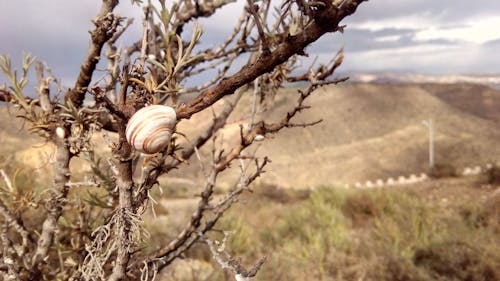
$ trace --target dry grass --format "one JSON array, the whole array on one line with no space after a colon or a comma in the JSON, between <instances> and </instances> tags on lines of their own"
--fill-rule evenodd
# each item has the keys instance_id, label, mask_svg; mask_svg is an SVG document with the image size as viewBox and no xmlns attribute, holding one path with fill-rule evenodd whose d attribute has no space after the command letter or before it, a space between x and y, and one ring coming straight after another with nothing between
<instances>
[{"instance_id":1,"label":"dry grass","mask_svg":"<svg viewBox=\"0 0 500 281\"><path fill-rule=\"evenodd\" d=\"M449 180L435 181L433 187L417 185L405 190L379 190L363 191L322 188L311 193L308 199L286 204L256 195L249 195L241 206L230 213L220 225L221 229L232 229L237 233L230 242L229 247L233 253L250 262L263 255L268 255L268 261L258 276L258 280L361 280L452 280L500 280L500 243L497 223L500 217L494 203L485 203L494 192L493 188L477 190L476 182L469 180L453 180L447 188ZM429 199L429 187L444 198L450 193L463 192L463 197L455 197L456 202L442 205L442 200ZM214 280L232 280L219 273ZM473 214L465 215L463 210L468 208ZM270 224L266 218L272 218Z\"/></svg>"}]
</instances>

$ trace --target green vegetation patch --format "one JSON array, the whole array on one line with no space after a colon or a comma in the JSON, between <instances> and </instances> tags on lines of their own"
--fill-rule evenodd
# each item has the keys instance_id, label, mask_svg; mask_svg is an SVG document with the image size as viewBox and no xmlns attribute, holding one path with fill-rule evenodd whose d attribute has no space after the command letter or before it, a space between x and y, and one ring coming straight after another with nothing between
<instances>
[{"instance_id":1,"label":"green vegetation patch","mask_svg":"<svg viewBox=\"0 0 500 281\"><path fill-rule=\"evenodd\" d=\"M480 205L465 205L455 211L444 211L442 206L427 201L416 191L409 191L382 189L376 190L359 190L332 188L319 188L309 194L307 198L285 204L281 200L254 194L245 197L243 204L229 213L219 224L220 229L233 230L234 234L229 240L228 249L236 256L251 263L262 256L267 256L268 260L258 275L259 280L360 280L456 280L500 280L500 243L495 223L484 223L491 212ZM221 275L218 280L231 280L229 275L226 279Z\"/></svg>"}]
</instances>

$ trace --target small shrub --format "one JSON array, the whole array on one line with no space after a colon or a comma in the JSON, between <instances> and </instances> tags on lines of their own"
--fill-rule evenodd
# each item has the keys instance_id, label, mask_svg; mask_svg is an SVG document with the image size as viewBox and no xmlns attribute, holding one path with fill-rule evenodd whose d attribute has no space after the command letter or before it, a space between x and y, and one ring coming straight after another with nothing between
<instances>
[{"instance_id":1,"label":"small shrub","mask_svg":"<svg viewBox=\"0 0 500 281\"><path fill-rule=\"evenodd\" d=\"M438 163L429 169L429 176L433 178L441 178L456 177L458 176L456 168L451 164L447 163Z\"/></svg>"},{"instance_id":2,"label":"small shrub","mask_svg":"<svg viewBox=\"0 0 500 281\"><path fill-rule=\"evenodd\" d=\"M283 224L278 231L282 238L288 238L297 239L305 243L315 243L318 238L326 244L320 245L328 248L342 244L346 240L345 226L345 219L340 209L345 200L344 195L333 189L321 189L312 193L310 198L300 206L294 208L285 216ZM317 232L321 229L324 231Z\"/></svg>"},{"instance_id":3,"label":"small shrub","mask_svg":"<svg viewBox=\"0 0 500 281\"><path fill-rule=\"evenodd\" d=\"M282 188L276 185L266 184L262 184L264 185L257 186L254 190L257 195L261 196L270 200L284 204L304 200L308 198L310 194L310 190L298 190L288 189Z\"/></svg>"},{"instance_id":4,"label":"small shrub","mask_svg":"<svg viewBox=\"0 0 500 281\"><path fill-rule=\"evenodd\" d=\"M500 185L500 168L499 166L495 166L493 167L487 171L487 180L489 184L496 185Z\"/></svg>"},{"instance_id":5,"label":"small shrub","mask_svg":"<svg viewBox=\"0 0 500 281\"><path fill-rule=\"evenodd\" d=\"M485 203L484 206L484 212L485 216L488 226L492 227L496 232L498 234L500 234L500 192L496 191Z\"/></svg>"},{"instance_id":6,"label":"small shrub","mask_svg":"<svg viewBox=\"0 0 500 281\"><path fill-rule=\"evenodd\" d=\"M346 199L345 203L342 209L343 213L351 220L354 227L360 227L364 226L374 218L378 212L374 200L372 196L365 192L360 193L356 193Z\"/></svg>"},{"instance_id":7,"label":"small shrub","mask_svg":"<svg viewBox=\"0 0 500 281\"><path fill-rule=\"evenodd\" d=\"M406 281L430 281L435 279L429 277L426 273L415 266L412 261L404 258L387 254L387 256L383 262L375 266L375 267L371 275L374 278L371 280Z\"/></svg>"},{"instance_id":8,"label":"small shrub","mask_svg":"<svg viewBox=\"0 0 500 281\"><path fill-rule=\"evenodd\" d=\"M282 205L277 197L262 197L257 187L256 192L245 199L240 209L226 215L217 228L227 230L236 230L234 236L229 241L227 249L237 256L244 256L246 262L250 263L265 255L269 258L256 279L263 280L318 280L329 281L340 280L421 281L500 280L500 250L498 246L498 234L492 224L500 217L500 192L482 204L470 202L466 205L447 210L421 198L421 192L388 189L370 190L352 190L329 188L321 188L311 192L308 199ZM233 280L233 276L225 276L219 271L211 280ZM273 195L283 193L293 197L291 190L281 190L276 193L271 189ZM270 216L279 218L266 223Z\"/></svg>"},{"instance_id":9,"label":"small shrub","mask_svg":"<svg viewBox=\"0 0 500 281\"><path fill-rule=\"evenodd\" d=\"M483 207L476 204L467 204L469 205L462 206L459 212L463 219L465 224L469 226L470 227L478 228L479 227L483 227L487 225L487 220L486 213Z\"/></svg>"},{"instance_id":10,"label":"small shrub","mask_svg":"<svg viewBox=\"0 0 500 281\"><path fill-rule=\"evenodd\" d=\"M377 194L376 203L379 212L374 221L374 230L376 238L380 244L384 251L390 252L397 257L400 257L408 259L412 257L415 249L426 245L433 241L439 240L443 237L447 235L447 229L439 214L429 205L414 194L409 192L397 191L385 191Z\"/></svg>"},{"instance_id":11,"label":"small shrub","mask_svg":"<svg viewBox=\"0 0 500 281\"><path fill-rule=\"evenodd\" d=\"M500 279L500 273L498 269L482 256L480 251L471 245L462 242L452 241L442 242L444 243L433 244L426 248L415 251L414 261L415 265L424 268L433 273L435 280L475 280L494 281Z\"/></svg>"}]
</instances>

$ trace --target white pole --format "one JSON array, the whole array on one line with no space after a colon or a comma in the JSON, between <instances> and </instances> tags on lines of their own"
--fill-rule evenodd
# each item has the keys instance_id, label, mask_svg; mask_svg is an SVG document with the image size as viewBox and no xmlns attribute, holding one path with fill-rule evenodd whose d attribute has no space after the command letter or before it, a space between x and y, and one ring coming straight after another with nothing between
<instances>
[{"instance_id":1,"label":"white pole","mask_svg":"<svg viewBox=\"0 0 500 281\"><path fill-rule=\"evenodd\" d=\"M427 120L424 120L423 123L428 129L429 131L429 165L431 169L434 165L434 127L433 120L431 119Z\"/></svg>"}]
</instances>

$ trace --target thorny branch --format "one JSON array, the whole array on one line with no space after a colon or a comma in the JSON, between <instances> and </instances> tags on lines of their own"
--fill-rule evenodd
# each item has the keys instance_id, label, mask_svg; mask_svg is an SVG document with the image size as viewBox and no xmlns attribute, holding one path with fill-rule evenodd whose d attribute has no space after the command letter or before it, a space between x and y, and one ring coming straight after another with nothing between
<instances>
[{"instance_id":1,"label":"thorny branch","mask_svg":"<svg viewBox=\"0 0 500 281\"><path fill-rule=\"evenodd\" d=\"M265 261L266 257L261 258L250 270L245 269L245 268L241 263L239 259L233 257L225 251L225 244L229 235L229 232L224 232L224 237L222 242L215 241L219 245L216 249L214 241L213 241L203 235L200 235L204 241L208 245L213 257L221 267L221 268L230 270L234 274L237 281L247 281L254 277L258 272ZM223 254L225 257L220 256Z\"/></svg>"},{"instance_id":2,"label":"thorny branch","mask_svg":"<svg viewBox=\"0 0 500 281\"><path fill-rule=\"evenodd\" d=\"M255 172L249 176L245 182L236 188L223 199L215 205L210 204L217 175L221 172L213 169L207 178L207 182L201 195L197 210L193 214L189 223L179 235L174 240L164 247L149 255L146 260L148 266L153 266L159 270L169 265L172 261L178 257L188 249L206 233L212 229L227 209L228 209L237 201L238 195L242 192L262 173L265 166L269 162L266 157L262 163L257 163L257 168ZM211 211L211 217L203 221L206 216L206 211Z\"/></svg>"},{"instance_id":3,"label":"thorny branch","mask_svg":"<svg viewBox=\"0 0 500 281\"><path fill-rule=\"evenodd\" d=\"M70 178L69 162L70 162L71 155L68 144L62 138L56 138L56 152L54 166L54 181L49 200L46 203L47 215L42 225L41 233L37 243L36 250L31 261L32 270L30 276L33 279L40 279L39 275L42 267L47 261L46 259L49 249L53 242L54 234L57 229L57 223L63 211L63 208L66 204L66 199L70 188L66 184Z\"/></svg>"},{"instance_id":4,"label":"thorny branch","mask_svg":"<svg viewBox=\"0 0 500 281\"><path fill-rule=\"evenodd\" d=\"M22 239L20 245L13 247L15 250L17 255L22 258L26 252L28 244L32 240L28 231L24 226L22 221L18 218L17 218L10 212L8 208L3 201L0 200L0 213L4 217L6 229L10 228L10 227L14 228L16 232L20 235Z\"/></svg>"},{"instance_id":5,"label":"thorny branch","mask_svg":"<svg viewBox=\"0 0 500 281\"><path fill-rule=\"evenodd\" d=\"M338 27L339 22L347 16L355 12L358 5L365 0L352 0L343 4L344 9L336 9L329 1L322 2L326 6L322 9L318 9L313 21L310 25L306 26L303 32L299 35L289 36L268 55L262 55L253 63L245 65L236 74L224 79L218 84L204 91L196 98L186 104L180 105L176 110L178 119L189 118L194 114L208 107L224 96L231 94L240 87L252 81L262 74L271 71L277 66L283 63L295 54L299 54L304 52L304 48L321 37L324 33L335 31Z\"/></svg>"},{"instance_id":6,"label":"thorny branch","mask_svg":"<svg viewBox=\"0 0 500 281\"><path fill-rule=\"evenodd\" d=\"M120 23L121 19L112 13L114 9L118 4L119 0L103 0L99 13L94 22L96 28L91 33L91 46L89 47L87 56L81 66L80 72L73 88L67 93L65 98L66 102L70 102L78 108L82 105L88 87L91 81L93 73L100 58L102 48L107 41L111 39L117 30Z\"/></svg>"},{"instance_id":7,"label":"thorny branch","mask_svg":"<svg viewBox=\"0 0 500 281\"><path fill-rule=\"evenodd\" d=\"M142 38L129 46L117 46L118 38L124 34L133 21L121 25L124 18L112 13L119 0L102 0L101 8L95 20L87 55L82 64L74 86L66 93L63 104L51 93L49 85L55 79L41 62L36 62L38 99L27 97L23 91L28 66L34 61L26 56L21 79L11 79L14 87L0 86L0 101L20 106L32 126L47 133L42 136L55 144L54 180L45 204L46 213L38 236L4 201L0 199L0 213L4 219L0 240L2 246L0 274L23 280L59 279L84 280L123 280L155 277L157 272L170 264L201 239L210 244L207 235L224 214L263 172L270 160L266 157L260 158L245 153L254 142L288 127L304 127L317 124L321 119L297 124L292 118L310 107L304 102L319 86L343 82L348 78L328 80L342 62L343 56L341 50L329 64L312 67L303 74L295 74L299 55L307 55L304 48L328 32L342 31L341 20L353 13L364 0L322 1L285 0L280 9L273 10L270 0L257 1L249 0L233 30L216 48L202 49L201 32L195 27L191 37L183 35L190 23L201 17L211 17L220 8L235 1L231 0L202 1L182 0L168 8L165 1L160 1L161 9L145 4L145 15ZM240 127L240 141L226 150L212 149L212 160L197 208L184 228L174 240L150 253L144 253L137 245L143 237L140 226L141 218L158 178L174 169L179 168L211 140L215 143L218 131L225 127L238 102L253 84L254 96L248 124ZM178 120L188 119L229 95L233 98L228 98L209 126L198 130L196 137L183 135L184 144L176 137L171 139L167 149L141 162L125 137L125 127L129 118L140 108L151 103L171 103L175 108ZM91 134L101 129L118 132L118 140L112 142L112 159L107 159L109 176L102 180L105 184L87 184L71 178L70 160L86 149L93 151L90 141ZM309 81L309 87L299 91L295 106L277 121L266 120L259 115L259 111L272 110L264 100L271 99L286 82ZM59 219L74 202L67 194L81 183L108 196L103 200L93 193L89 209L78 206L78 224ZM240 177L231 190L216 201L213 196L218 176L239 160ZM212 244L211 249L217 261L234 272L236 280L247 280L255 275L264 262L264 258L248 271L235 258L222 259ZM97 64L104 59L108 61L105 78L93 80ZM2 57L2 71L12 78L16 76L11 70L9 61ZM194 75L211 77L188 88ZM88 91L92 94L96 105L82 105ZM78 242L71 238L65 241L69 229L77 232ZM187 93L198 93L191 99L180 97ZM134 169L141 169L142 177L134 177ZM106 43L108 51L102 56L102 48ZM272 11L276 12L274 21L269 20ZM101 171L94 176L102 176L107 173ZM14 240L7 230L17 235ZM243 66L237 64L246 61Z\"/></svg>"}]
</instances>

